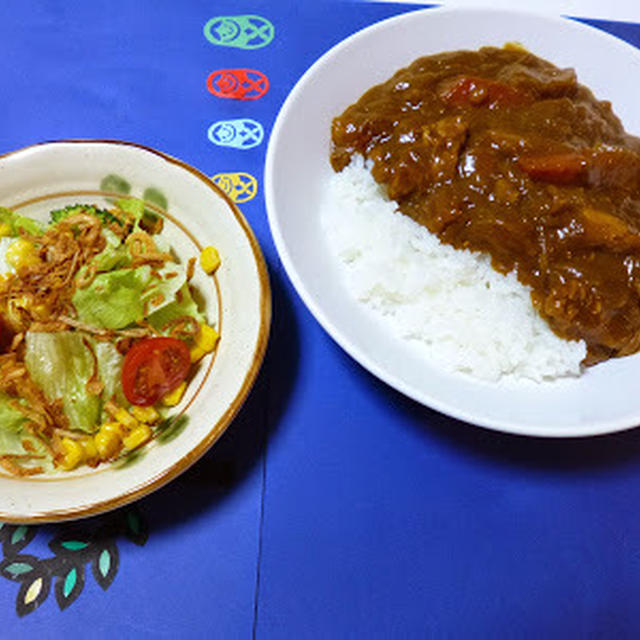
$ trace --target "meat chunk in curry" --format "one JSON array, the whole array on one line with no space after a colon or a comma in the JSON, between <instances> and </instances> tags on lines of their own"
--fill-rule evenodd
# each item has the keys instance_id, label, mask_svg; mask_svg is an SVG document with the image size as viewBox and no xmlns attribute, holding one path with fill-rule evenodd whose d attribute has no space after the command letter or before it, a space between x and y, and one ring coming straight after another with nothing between
<instances>
[{"instance_id":1,"label":"meat chunk in curry","mask_svg":"<svg viewBox=\"0 0 640 640\"><path fill-rule=\"evenodd\" d=\"M640 350L640 140L626 133L609 102L597 100L589 89L579 84L573 69L560 69L517 46L451 52L420 58L382 84L372 88L332 122L331 166L338 172L358 153L371 161L372 174L405 213L452 246L490 253L494 268L503 273L515 271L520 281L530 287L533 305L558 335L567 339L584 339L588 347L587 365Z\"/></svg>"}]
</instances>

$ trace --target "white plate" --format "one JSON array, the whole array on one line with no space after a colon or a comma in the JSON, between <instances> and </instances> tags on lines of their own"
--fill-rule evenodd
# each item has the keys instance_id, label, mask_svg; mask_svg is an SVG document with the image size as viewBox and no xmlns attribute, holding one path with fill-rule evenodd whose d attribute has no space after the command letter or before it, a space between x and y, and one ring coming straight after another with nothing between
<instances>
[{"instance_id":1,"label":"white plate","mask_svg":"<svg viewBox=\"0 0 640 640\"><path fill-rule=\"evenodd\" d=\"M78 202L106 205L113 187L103 183L104 177L116 175L130 184L130 196L141 197L149 187L162 193L167 202L164 233L182 261L198 256L202 247L212 245L218 248L223 263L212 278L198 268L192 282L203 299L208 320L220 327L221 339L215 352L204 359L175 412L184 416L184 427L168 437L157 438L131 458L95 468L82 467L70 473L18 478L0 472L0 521L23 522L55 521L91 515L126 504L160 487L190 466L220 437L243 403L258 373L266 347L270 327L271 301L267 271L259 246L248 224L236 206L205 176L182 162L146 147L117 141L63 141L34 146L0 157L0 204L24 214L45 219L50 209Z\"/></svg>"},{"instance_id":2,"label":"white plate","mask_svg":"<svg viewBox=\"0 0 640 640\"><path fill-rule=\"evenodd\" d=\"M632 79L640 77L640 51L606 33L571 20L490 9L426 9L391 18L356 33L329 51L306 72L288 97L275 123L268 149L265 176L265 192L270 225L279 255L294 286L316 319L343 348L372 373L411 398L451 416L486 427L519 434L561 437L601 434L640 425L640 359L638 355L606 362L590 369L578 379L566 379L551 383L481 383L463 376L446 373L412 353L410 345L387 334L365 308L352 300L340 283L340 275L323 239L319 219L319 203L331 171L329 163L330 121L370 87L387 79L393 72L421 56L450 50L469 49L515 41L559 66L576 68L580 82L590 87L598 98L610 100L629 132L640 134L640 92Z\"/></svg>"}]
</instances>

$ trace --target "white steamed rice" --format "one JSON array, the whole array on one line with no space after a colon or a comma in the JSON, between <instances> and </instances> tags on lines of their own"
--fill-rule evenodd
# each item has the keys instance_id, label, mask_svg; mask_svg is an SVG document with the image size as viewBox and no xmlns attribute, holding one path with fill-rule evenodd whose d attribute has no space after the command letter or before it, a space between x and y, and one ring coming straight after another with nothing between
<instances>
[{"instance_id":1,"label":"white steamed rice","mask_svg":"<svg viewBox=\"0 0 640 640\"><path fill-rule=\"evenodd\" d=\"M450 371L457 371L488 381L498 380L504 376L514 379L528 378L536 381L579 375L586 348L584 341L570 342L556 336L534 309L530 297L530 290L519 282L513 273L505 276L493 270L487 256L469 251L457 250L443 244L425 228L396 210L396 203L388 200L358 156L343 171L332 176L322 211L322 222L331 251L339 260L349 292L376 313L394 334L403 339L414 341L430 361Z\"/></svg>"}]
</instances>

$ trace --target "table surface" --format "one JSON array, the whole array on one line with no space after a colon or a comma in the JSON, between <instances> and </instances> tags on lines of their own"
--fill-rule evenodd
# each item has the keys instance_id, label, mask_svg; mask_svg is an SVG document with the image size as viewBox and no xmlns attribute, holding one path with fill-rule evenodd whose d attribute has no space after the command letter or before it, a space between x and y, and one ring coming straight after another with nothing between
<instances>
[{"instance_id":1,"label":"table surface","mask_svg":"<svg viewBox=\"0 0 640 640\"><path fill-rule=\"evenodd\" d=\"M300 75L328 48L356 30L380 19L417 8L414 4L248 0L137 1L5 0L0 10L1 152L43 141L64 138L104 138L136 141L175 156L211 175L243 171L257 178L258 195L240 206L259 239L270 270L274 303L272 337L263 370L244 408L220 442L199 463L169 485L128 508L78 523L33 527L1 526L0 621L11 637L204 637L208 638L637 637L640 632L637 602L640 592L640 430L594 439L553 441L504 435L462 424L413 403L375 379L339 349L304 308L282 270L269 232L261 189L266 143L248 150L217 146L207 138L208 127L220 120L251 117L263 126L266 139L281 104ZM216 46L205 37L204 26L212 17L257 14L274 24L276 37L260 50ZM257 68L269 78L269 92L258 100L222 99L207 90L206 78L216 69ZM627 2L593 13L594 3L564 2L557 9L590 22L640 47L640 26L602 18L640 19L640 10ZM15 557L28 555L38 568L41 582L11 581L2 572Z\"/></svg>"}]
</instances>

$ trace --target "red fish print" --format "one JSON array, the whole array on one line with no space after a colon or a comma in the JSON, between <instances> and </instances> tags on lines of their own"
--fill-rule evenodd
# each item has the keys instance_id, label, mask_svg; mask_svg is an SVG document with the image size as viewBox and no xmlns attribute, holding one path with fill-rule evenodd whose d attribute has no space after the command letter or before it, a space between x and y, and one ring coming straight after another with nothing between
<instances>
[{"instance_id":1,"label":"red fish print","mask_svg":"<svg viewBox=\"0 0 640 640\"><path fill-rule=\"evenodd\" d=\"M265 95L269 88L269 82L267 76L259 71L251 69L223 69L212 72L207 79L207 85L208 89L213 95L223 98L229 98L241 100L256 100Z\"/></svg>"}]
</instances>

